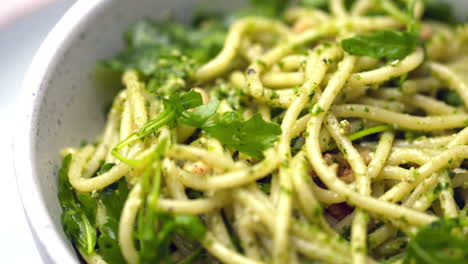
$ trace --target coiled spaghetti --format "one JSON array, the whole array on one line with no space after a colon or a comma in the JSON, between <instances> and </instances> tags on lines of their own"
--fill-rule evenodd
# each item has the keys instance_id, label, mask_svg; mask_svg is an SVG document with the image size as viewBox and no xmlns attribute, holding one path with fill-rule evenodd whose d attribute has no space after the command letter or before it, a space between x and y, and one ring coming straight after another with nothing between
<instances>
[{"instance_id":1,"label":"coiled spaghetti","mask_svg":"<svg viewBox=\"0 0 468 264\"><path fill-rule=\"evenodd\" d=\"M293 7L285 12L285 21L256 17L240 18L230 27L222 50L215 58L197 69L195 76L197 92L201 93L205 104L215 99L220 99L219 114L236 110L247 119L259 112L264 120L279 123L282 132L273 146L265 150L262 158L253 158L226 146L222 140L190 126L165 127L129 144L119 152L130 160L144 160L164 141L166 146L159 161L150 161L137 166L115 159L111 149L161 113L164 102L147 91L145 79L132 69L124 73L123 82L126 87L115 99L104 132L95 145L67 149L65 153L73 153L67 178L76 193L99 192L124 177L130 189L119 220L118 238L121 252L128 264L141 262L134 236L138 215L146 198L142 193L142 177L147 167L161 168L159 197L152 210L199 216L208 231L198 240L209 256L200 263L216 261L224 263L303 263L307 258L327 263L373 263L377 260L401 255L402 249L391 245L406 241L414 230L445 217L466 217L468 187L466 165L468 154L468 80L465 73L468 68L468 40L465 26L455 29L441 23L421 22L432 31L426 37L427 49L418 47L405 57L392 61L352 55L343 50L339 42L346 37L386 30L400 30L405 27L398 14L367 16L368 11L376 8L373 1L359 1L348 11L340 0L331 0L331 14L319 10ZM452 106L438 97L439 92L447 88L455 92L461 97L462 105ZM176 262L188 255L180 241L174 241L170 257ZM226 87L237 92L240 104L235 107L230 100L236 95L220 97L216 94ZM96 175L101 163L116 163L108 172ZM84 258L90 263L105 263L98 253ZM422 13L422 1L416 1L415 14ZM352 136L374 128L378 129L356 139ZM349 242L341 237L346 229L350 230ZM401 76L408 79L398 86L394 80ZM198 197L189 197L188 192L198 192ZM444 170L454 171L451 179ZM418 135L417 139L404 136L409 134Z\"/></svg>"}]
</instances>

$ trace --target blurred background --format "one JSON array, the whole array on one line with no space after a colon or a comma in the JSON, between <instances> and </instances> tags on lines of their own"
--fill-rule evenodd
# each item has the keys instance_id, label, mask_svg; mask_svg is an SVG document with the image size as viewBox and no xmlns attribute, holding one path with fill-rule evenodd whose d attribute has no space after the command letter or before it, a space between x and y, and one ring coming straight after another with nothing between
<instances>
[{"instance_id":1,"label":"blurred background","mask_svg":"<svg viewBox=\"0 0 468 264\"><path fill-rule=\"evenodd\" d=\"M18 193L12 163L11 147L12 141L12 131L15 122L14 115L16 105L15 103L20 93L22 80L27 69L37 49L47 34L68 8L75 0L1 0L0 11L0 118L2 125L0 132L0 164L2 168L0 198L2 211L0 219L0 250L2 257L1 263L40 263L40 259L33 241L23 210Z\"/></svg>"}]
</instances>

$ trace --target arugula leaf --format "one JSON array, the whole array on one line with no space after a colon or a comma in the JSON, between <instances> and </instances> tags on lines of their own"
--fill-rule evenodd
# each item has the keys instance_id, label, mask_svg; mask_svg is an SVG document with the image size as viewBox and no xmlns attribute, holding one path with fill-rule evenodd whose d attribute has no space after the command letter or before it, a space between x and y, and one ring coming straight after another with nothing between
<instances>
[{"instance_id":1,"label":"arugula leaf","mask_svg":"<svg viewBox=\"0 0 468 264\"><path fill-rule=\"evenodd\" d=\"M277 136L281 134L281 129L278 124L264 121L259 113L257 114L247 121L243 121L239 114L235 112L227 112L216 122L209 122L202 127L202 129L216 138L224 144L252 157L259 158L263 157L263 151L273 146L274 142L277 140Z\"/></svg>"},{"instance_id":2,"label":"arugula leaf","mask_svg":"<svg viewBox=\"0 0 468 264\"><path fill-rule=\"evenodd\" d=\"M121 178L118 182L113 184L102 191L100 195L100 199L106 209L106 216L109 218L120 219L121 212L128 195L129 189L125 178Z\"/></svg>"},{"instance_id":3,"label":"arugula leaf","mask_svg":"<svg viewBox=\"0 0 468 264\"><path fill-rule=\"evenodd\" d=\"M96 216L97 210L97 203L95 199L91 197L92 196L88 193L79 193L74 197L76 197L78 202L79 202L79 205L82 209L92 225L96 224L95 223Z\"/></svg>"},{"instance_id":4,"label":"arugula leaf","mask_svg":"<svg viewBox=\"0 0 468 264\"><path fill-rule=\"evenodd\" d=\"M170 263L171 244L176 234L182 236L187 239L194 240L199 240L203 238L206 233L206 228L202 222L197 216L189 215L172 214L160 211L152 214L151 223L156 224L148 226L145 233L139 233L140 244L143 237L148 245L148 250L140 250L140 263ZM154 226L156 225L158 232L155 232Z\"/></svg>"},{"instance_id":5,"label":"arugula leaf","mask_svg":"<svg viewBox=\"0 0 468 264\"><path fill-rule=\"evenodd\" d=\"M329 2L328 0L300 0L299 3L301 5L305 7L312 8L327 9Z\"/></svg>"},{"instance_id":6,"label":"arugula leaf","mask_svg":"<svg viewBox=\"0 0 468 264\"><path fill-rule=\"evenodd\" d=\"M139 161L130 160L122 156L119 151L131 143L141 139L155 132L162 127L167 125L174 128L178 123L180 116L185 116L184 122L191 122L190 118L190 114L185 111L202 105L202 96L197 92L192 90L181 95L177 94L173 94L167 99L163 99L164 110L157 118L148 122L114 147L112 150L113 155L120 160L129 164L139 164ZM207 117L205 116L200 116L200 112L197 112L198 116L193 117L196 118ZM201 121L199 119L193 122Z\"/></svg>"},{"instance_id":7,"label":"arugula leaf","mask_svg":"<svg viewBox=\"0 0 468 264\"><path fill-rule=\"evenodd\" d=\"M159 197L161 185L162 168L161 159L166 143L164 140L158 147L153 156L151 162L146 168L141 178L141 183L143 203L138 215L136 237L139 243L139 259L140 263L170 263L171 244L176 234L183 236L189 239L202 239L206 232L206 228L198 217L187 215L177 215L166 212L159 211L155 211Z\"/></svg>"},{"instance_id":8,"label":"arugula leaf","mask_svg":"<svg viewBox=\"0 0 468 264\"><path fill-rule=\"evenodd\" d=\"M69 209L63 212L62 217L62 223L64 231L67 236L78 249L84 254L89 255L94 252L94 248L96 244L96 229L91 223L87 217L85 213L77 208L73 209Z\"/></svg>"},{"instance_id":9,"label":"arugula leaf","mask_svg":"<svg viewBox=\"0 0 468 264\"><path fill-rule=\"evenodd\" d=\"M160 161L166 142L165 141L158 145L158 147L154 154L150 163L145 169L141 178L142 199L143 203L138 215L137 236L139 240L140 249L139 253L140 263L148 263L153 262L157 259L163 263L168 262L168 255L163 255L165 256L158 255L157 250L161 247L156 239L157 235L155 231L155 225L158 218L154 209L158 201L161 184L161 161Z\"/></svg>"},{"instance_id":10,"label":"arugula leaf","mask_svg":"<svg viewBox=\"0 0 468 264\"><path fill-rule=\"evenodd\" d=\"M61 169L59 170L58 177L58 197L62 211L62 217L61 217L63 229L66 235L81 252L88 255L94 252L96 241L97 232L94 224L97 205L93 200L89 194L80 194L78 198L68 180L68 172L72 156L70 153L63 160Z\"/></svg>"},{"instance_id":11,"label":"arugula leaf","mask_svg":"<svg viewBox=\"0 0 468 264\"><path fill-rule=\"evenodd\" d=\"M361 139L367 136L383 132L392 129L390 126L384 125L381 125L377 126L366 129L361 130L351 134L348 137L349 140L354 141ZM326 149L330 150L335 149L337 146L335 142L330 142L328 148Z\"/></svg>"},{"instance_id":12,"label":"arugula leaf","mask_svg":"<svg viewBox=\"0 0 468 264\"><path fill-rule=\"evenodd\" d=\"M105 224L99 227L100 235L99 233L98 241L99 251L103 258L109 263L126 263L121 253L118 238L118 229L121 212L128 195L128 187L125 179L122 179L108 187L100 193L100 199L105 208L106 214L106 220ZM105 167L105 164L101 169Z\"/></svg>"},{"instance_id":13,"label":"arugula leaf","mask_svg":"<svg viewBox=\"0 0 468 264\"><path fill-rule=\"evenodd\" d=\"M100 234L98 238L99 253L107 263L114 263L118 264L120 263L125 264L126 262L121 252L119 243L118 242L118 231L119 225L118 220L113 218L109 218L105 224L101 226L99 230Z\"/></svg>"},{"instance_id":14,"label":"arugula leaf","mask_svg":"<svg viewBox=\"0 0 468 264\"><path fill-rule=\"evenodd\" d=\"M365 35L360 35L350 38L342 40L341 45L343 49L351 55L364 56L368 56L379 59L384 58L392 60L402 59L415 50L419 42L417 35L413 33L387 30L377 32Z\"/></svg>"},{"instance_id":15,"label":"arugula leaf","mask_svg":"<svg viewBox=\"0 0 468 264\"><path fill-rule=\"evenodd\" d=\"M459 264L465 263L468 258L468 238L463 233L462 229L468 227L468 220L461 218L455 218L453 219L444 219L440 220L420 229L416 236L412 238L408 244L406 251L406 255L403 263L406 264L417 263L440 264L444 263Z\"/></svg>"}]
</instances>

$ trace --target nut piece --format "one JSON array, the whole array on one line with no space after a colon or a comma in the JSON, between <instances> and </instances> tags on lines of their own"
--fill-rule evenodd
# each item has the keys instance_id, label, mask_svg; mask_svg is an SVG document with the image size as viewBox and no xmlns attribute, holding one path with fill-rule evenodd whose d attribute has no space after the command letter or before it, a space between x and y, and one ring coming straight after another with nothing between
<instances>
[{"instance_id":1,"label":"nut piece","mask_svg":"<svg viewBox=\"0 0 468 264\"><path fill-rule=\"evenodd\" d=\"M189 162L185 163L184 167L183 167L185 170L195 174L202 175L206 174L211 172L211 168L209 167L204 163L200 161L196 162Z\"/></svg>"}]
</instances>

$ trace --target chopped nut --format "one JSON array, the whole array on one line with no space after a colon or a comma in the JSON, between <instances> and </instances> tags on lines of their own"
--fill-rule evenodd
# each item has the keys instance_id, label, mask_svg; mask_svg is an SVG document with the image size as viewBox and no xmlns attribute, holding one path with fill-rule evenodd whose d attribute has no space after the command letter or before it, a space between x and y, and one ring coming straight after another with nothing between
<instances>
[{"instance_id":1,"label":"chopped nut","mask_svg":"<svg viewBox=\"0 0 468 264\"><path fill-rule=\"evenodd\" d=\"M211 172L211 168L209 167L204 163L200 161L196 162L193 162L195 163L189 162L185 163L184 168L186 170L192 173L198 174L201 175L206 174Z\"/></svg>"},{"instance_id":2,"label":"chopped nut","mask_svg":"<svg viewBox=\"0 0 468 264\"><path fill-rule=\"evenodd\" d=\"M360 154L364 161L366 165L369 165L370 162L372 157L371 154L373 152L369 149L363 149L359 151Z\"/></svg>"}]
</instances>

